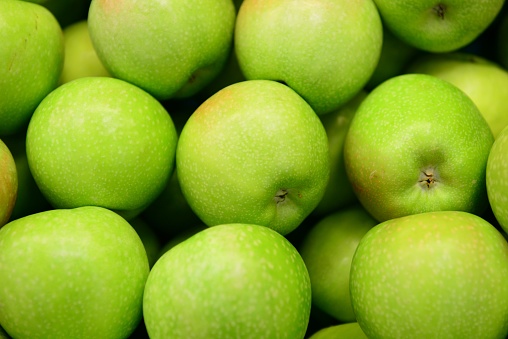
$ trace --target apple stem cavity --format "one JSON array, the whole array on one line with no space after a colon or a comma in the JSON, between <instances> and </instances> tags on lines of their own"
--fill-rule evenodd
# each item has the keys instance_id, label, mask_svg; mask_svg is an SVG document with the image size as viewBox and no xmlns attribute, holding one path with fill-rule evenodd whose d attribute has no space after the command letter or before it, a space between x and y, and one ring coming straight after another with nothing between
<instances>
[{"instance_id":1,"label":"apple stem cavity","mask_svg":"<svg viewBox=\"0 0 508 339\"><path fill-rule=\"evenodd\" d=\"M438 4L432 8L432 9L437 16L441 19L444 20L446 8L447 7L443 4L440 3Z\"/></svg>"}]
</instances>

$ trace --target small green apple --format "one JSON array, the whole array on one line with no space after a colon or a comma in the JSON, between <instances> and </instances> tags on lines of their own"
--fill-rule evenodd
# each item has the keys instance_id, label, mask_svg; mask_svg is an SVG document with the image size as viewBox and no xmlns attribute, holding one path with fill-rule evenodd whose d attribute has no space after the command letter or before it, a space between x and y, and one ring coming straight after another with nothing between
<instances>
[{"instance_id":1,"label":"small green apple","mask_svg":"<svg viewBox=\"0 0 508 339\"><path fill-rule=\"evenodd\" d=\"M11 215L15 205L18 191L18 178L16 164L10 150L2 140L0 140L0 228L7 223Z\"/></svg>"},{"instance_id":2,"label":"small green apple","mask_svg":"<svg viewBox=\"0 0 508 339\"><path fill-rule=\"evenodd\" d=\"M502 130L492 147L488 159L486 173L486 183L489 202L494 215L499 224L505 232L508 232L508 183L506 179L508 174L508 126Z\"/></svg>"},{"instance_id":3,"label":"small green apple","mask_svg":"<svg viewBox=\"0 0 508 339\"><path fill-rule=\"evenodd\" d=\"M106 77L88 77L74 80L61 86L48 95L37 108L28 127L26 144L28 162L35 181L43 194L55 208L71 208L88 205L99 206L114 210L129 219L138 214L160 194L166 185L174 166L177 138L175 127L170 116L161 104L146 92L122 80Z\"/></svg>"},{"instance_id":4,"label":"small green apple","mask_svg":"<svg viewBox=\"0 0 508 339\"><path fill-rule=\"evenodd\" d=\"M327 135L322 123L309 105L289 87L274 81L266 80L250 80L231 85L221 90L204 102L190 117L182 130L177 147L176 166L179 182L184 196L195 213L208 226L230 223L246 223L267 226L285 235L298 227L317 205L323 196L329 178L329 156Z\"/></svg>"},{"instance_id":5,"label":"small green apple","mask_svg":"<svg viewBox=\"0 0 508 339\"><path fill-rule=\"evenodd\" d=\"M485 181L486 163L494 138L487 122L469 97L455 86L444 80L426 74L406 74L389 79L374 89L361 104L352 121L345 140L344 151L346 171L359 200L375 219L382 221L410 214L440 210L458 210L475 213L482 213L487 206L487 195Z\"/></svg>"},{"instance_id":6,"label":"small green apple","mask_svg":"<svg viewBox=\"0 0 508 339\"><path fill-rule=\"evenodd\" d=\"M367 337L357 322L353 322L351 323L346 323L327 327L320 330L309 337L309 339L368 339Z\"/></svg>"},{"instance_id":7,"label":"small green apple","mask_svg":"<svg viewBox=\"0 0 508 339\"><path fill-rule=\"evenodd\" d=\"M455 211L440 211L417 214L389 220L374 227L362 238L353 258L350 281L351 299L358 323L369 338L472 338L507 338L508 329L508 243L494 227L483 219L470 213Z\"/></svg>"},{"instance_id":8,"label":"small green apple","mask_svg":"<svg viewBox=\"0 0 508 339\"><path fill-rule=\"evenodd\" d=\"M503 128L508 125L508 107L506 104L506 98L508 98L508 72L494 62L470 53L463 53L456 52L457 53L434 54L436 53L423 55L413 61L406 70L407 73L420 73L432 75L448 81L466 93L476 105L488 123L495 138Z\"/></svg>"},{"instance_id":9,"label":"small green apple","mask_svg":"<svg viewBox=\"0 0 508 339\"><path fill-rule=\"evenodd\" d=\"M141 240L132 227L121 217L112 211L99 207L88 206L69 210L52 210L35 214L10 222L0 229L0 323L13 338L127 338L136 327L142 318L142 302L144 287L149 271L147 256Z\"/></svg>"},{"instance_id":10,"label":"small green apple","mask_svg":"<svg viewBox=\"0 0 508 339\"><path fill-rule=\"evenodd\" d=\"M265 79L284 82L302 96L319 115L332 112L353 98L363 87L371 76L378 62L382 44L382 26L379 14L372 0L359 0L352 2L348 0L331 1L327 0L307 0L303 1L285 0L244 0L238 14L235 30L235 49L240 67L247 79Z\"/></svg>"},{"instance_id":11,"label":"small green apple","mask_svg":"<svg viewBox=\"0 0 508 339\"><path fill-rule=\"evenodd\" d=\"M58 80L63 64L64 52L62 31L55 17L44 7L33 3L22 1L0 0L0 39L2 47L0 51L0 135L4 136L17 133L25 129L33 112L42 99L57 86Z\"/></svg>"},{"instance_id":12,"label":"small green apple","mask_svg":"<svg viewBox=\"0 0 508 339\"><path fill-rule=\"evenodd\" d=\"M384 25L403 41L419 49L432 52L450 52L465 46L471 42L487 29L497 16L504 4L504 0L488 0L484 1L466 0L374 0L381 16Z\"/></svg>"},{"instance_id":13,"label":"small green apple","mask_svg":"<svg viewBox=\"0 0 508 339\"><path fill-rule=\"evenodd\" d=\"M232 45L236 11L232 0L171 0L149 1L126 0L114 2L107 0L93 0L90 6L88 21L90 35L99 57L108 71L114 76L139 86L160 100L164 100L175 97L188 97L194 95L219 74L228 58Z\"/></svg>"},{"instance_id":14,"label":"small green apple","mask_svg":"<svg viewBox=\"0 0 508 339\"><path fill-rule=\"evenodd\" d=\"M227 224L207 228L172 248L159 259L150 272L146 285L143 302L143 314L148 333L151 339L166 338L290 338L299 339L304 338L308 323L311 304L311 288L308 273L304 263L296 249L280 234L264 226L244 224Z\"/></svg>"},{"instance_id":15,"label":"small green apple","mask_svg":"<svg viewBox=\"0 0 508 339\"><path fill-rule=\"evenodd\" d=\"M88 28L88 22L85 20L81 20L70 25L63 29L65 52L64 64L60 78L60 84L66 83L72 80L83 77L96 76L111 76L98 57L89 35Z\"/></svg>"},{"instance_id":16,"label":"small green apple","mask_svg":"<svg viewBox=\"0 0 508 339\"><path fill-rule=\"evenodd\" d=\"M354 206L338 211L323 218L313 226L303 240L299 250L309 272L312 289L312 301L315 306L342 322L350 322L356 320L351 304L349 288L349 274L353 255L361 239L377 222L360 206Z\"/></svg>"}]
</instances>

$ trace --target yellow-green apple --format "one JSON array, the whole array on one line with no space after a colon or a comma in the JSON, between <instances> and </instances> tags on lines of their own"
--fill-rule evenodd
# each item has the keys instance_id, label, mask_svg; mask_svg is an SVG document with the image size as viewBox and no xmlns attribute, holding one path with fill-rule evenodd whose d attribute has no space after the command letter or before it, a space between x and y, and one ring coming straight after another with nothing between
<instances>
[{"instance_id":1,"label":"yellow-green apple","mask_svg":"<svg viewBox=\"0 0 508 339\"><path fill-rule=\"evenodd\" d=\"M93 0L90 6L88 21L90 35L99 57L108 71L115 77L125 80L142 88L160 100L176 97L188 97L195 94L217 76L224 66L232 47L234 26L236 17L235 6L231 0L173 0L147 1L127 0L116 2L105 0Z\"/></svg>"},{"instance_id":2,"label":"yellow-green apple","mask_svg":"<svg viewBox=\"0 0 508 339\"><path fill-rule=\"evenodd\" d=\"M311 304L311 288L308 273L304 263L297 251L286 238L273 230L263 226L247 224L225 224L205 229L177 245L164 254L156 263L152 269L147 280L143 300L143 313L146 326L150 338L257 338L304 338L308 323Z\"/></svg>"},{"instance_id":3,"label":"yellow-green apple","mask_svg":"<svg viewBox=\"0 0 508 339\"><path fill-rule=\"evenodd\" d=\"M9 221L16 202L18 190L18 178L16 164L10 150L2 140L0 140L0 228Z\"/></svg>"},{"instance_id":4,"label":"yellow-green apple","mask_svg":"<svg viewBox=\"0 0 508 339\"><path fill-rule=\"evenodd\" d=\"M489 203L496 220L505 232L508 232L508 184L507 180L508 172L508 126L502 130L492 146L488 159L486 173L486 183Z\"/></svg>"},{"instance_id":5,"label":"yellow-green apple","mask_svg":"<svg viewBox=\"0 0 508 339\"><path fill-rule=\"evenodd\" d=\"M361 239L377 222L360 206L352 206L333 213L318 221L305 236L298 249L307 267L311 281L312 291L312 302L317 307L341 322L351 322L356 320L351 304L349 286L349 274L353 255Z\"/></svg>"},{"instance_id":6,"label":"yellow-green apple","mask_svg":"<svg viewBox=\"0 0 508 339\"><path fill-rule=\"evenodd\" d=\"M323 216L336 211L357 202L355 194L346 174L345 169L343 152L344 148L344 141L350 124L353 117L361 102L365 99L367 92L362 90L351 100L334 112L328 114L320 115L320 119L326 131L328 139L330 158L330 175L328 184L323 197L312 213L317 216Z\"/></svg>"},{"instance_id":7,"label":"yellow-green apple","mask_svg":"<svg viewBox=\"0 0 508 339\"><path fill-rule=\"evenodd\" d=\"M64 43L64 52L65 54L63 67L60 78L60 84L66 83L77 78L95 76L111 76L98 57L89 35L88 28L88 22L85 20L81 20L70 25L63 29Z\"/></svg>"},{"instance_id":8,"label":"yellow-green apple","mask_svg":"<svg viewBox=\"0 0 508 339\"><path fill-rule=\"evenodd\" d=\"M88 205L99 206L114 210L129 219L138 214L152 202L164 189L174 168L177 137L175 127L169 114L157 100L141 89L122 80L106 77L87 77L74 80L57 88L42 101L33 115L28 128L26 142L28 163L34 178L42 193L55 208L71 208Z\"/></svg>"},{"instance_id":9,"label":"yellow-green apple","mask_svg":"<svg viewBox=\"0 0 508 339\"><path fill-rule=\"evenodd\" d=\"M459 211L439 211L417 214L389 220L374 227L362 238L353 258L350 280L351 300L359 324L367 336L372 339L381 338L506 338L508 331L508 243L494 226L476 215Z\"/></svg>"},{"instance_id":10,"label":"yellow-green apple","mask_svg":"<svg viewBox=\"0 0 508 339\"><path fill-rule=\"evenodd\" d=\"M374 89L361 104L352 121L345 140L344 151L346 171L359 200L375 219L382 221L410 214L440 210L458 210L479 214L488 206L485 179L487 160L494 138L488 124L471 99L462 91L447 81L426 74L406 74L389 79Z\"/></svg>"},{"instance_id":11,"label":"yellow-green apple","mask_svg":"<svg viewBox=\"0 0 508 339\"><path fill-rule=\"evenodd\" d=\"M245 223L267 226L285 235L298 227L317 205L323 196L329 178L329 156L327 135L322 123L309 105L289 87L274 81L266 80L250 80L231 85L221 90L204 102L190 117L182 130L177 147L176 168L179 182L184 196L195 213L208 226L231 223Z\"/></svg>"},{"instance_id":12,"label":"yellow-green apple","mask_svg":"<svg viewBox=\"0 0 508 339\"><path fill-rule=\"evenodd\" d=\"M444 0L440 1L430 0L374 0L386 28L390 30L403 41L419 49L432 52L449 52L465 46L470 43L489 27L496 17L504 4L504 0L488 0L484 1L468 0Z\"/></svg>"},{"instance_id":13,"label":"yellow-green apple","mask_svg":"<svg viewBox=\"0 0 508 339\"><path fill-rule=\"evenodd\" d=\"M127 338L136 327L142 318L142 302L144 287L149 271L148 261L142 242L132 227L120 215L100 207L87 206L69 210L52 210L30 215L10 222L0 229L0 323L13 338Z\"/></svg>"},{"instance_id":14,"label":"yellow-green apple","mask_svg":"<svg viewBox=\"0 0 508 339\"><path fill-rule=\"evenodd\" d=\"M0 0L0 39L2 47L0 51L0 135L8 135L17 133L25 129L33 112L42 99L57 86L63 63L64 52L62 31L57 21L50 11L40 5L23 1Z\"/></svg>"},{"instance_id":15,"label":"yellow-green apple","mask_svg":"<svg viewBox=\"0 0 508 339\"><path fill-rule=\"evenodd\" d=\"M357 322L353 322L351 323L345 323L337 325L330 326L322 329L316 332L309 337L309 339L368 339L367 337Z\"/></svg>"},{"instance_id":16,"label":"yellow-green apple","mask_svg":"<svg viewBox=\"0 0 508 339\"><path fill-rule=\"evenodd\" d=\"M378 62L382 44L382 26L378 12L372 0L358 0L353 2L345 0L306 0L302 1L286 0L244 0L239 11L235 28L235 49L240 67L247 79L265 79L283 82L293 89L308 102L318 115L332 112L353 98L364 86L371 76Z\"/></svg>"},{"instance_id":17,"label":"yellow-green apple","mask_svg":"<svg viewBox=\"0 0 508 339\"><path fill-rule=\"evenodd\" d=\"M458 52L454 53L431 53L422 55L413 61L406 70L406 73L420 73L432 75L448 81L466 93L474 102L486 120L490 127L495 138L504 127L508 125L508 107L505 100L508 96L508 72L496 63L482 57L470 53Z\"/></svg>"}]
</instances>

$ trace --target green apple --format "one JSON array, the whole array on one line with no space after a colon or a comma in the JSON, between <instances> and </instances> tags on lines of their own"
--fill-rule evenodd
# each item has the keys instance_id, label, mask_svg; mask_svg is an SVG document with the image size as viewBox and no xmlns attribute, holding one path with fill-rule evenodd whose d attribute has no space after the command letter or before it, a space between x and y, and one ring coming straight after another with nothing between
<instances>
[{"instance_id":1,"label":"green apple","mask_svg":"<svg viewBox=\"0 0 508 339\"><path fill-rule=\"evenodd\" d=\"M74 80L61 86L48 95L37 108L28 127L26 144L28 162L35 181L43 194L55 208L71 208L89 205L99 206L114 210L129 219L137 215L153 201L164 189L174 168L177 137L175 127L170 116L161 104L146 92L133 85L121 80L107 77L88 77Z\"/></svg>"},{"instance_id":2,"label":"green apple","mask_svg":"<svg viewBox=\"0 0 508 339\"><path fill-rule=\"evenodd\" d=\"M360 205L340 210L325 217L315 224L304 238L299 250L309 272L312 289L312 301L315 306L342 322L350 322L356 320L351 303L349 288L349 274L353 255L361 239L377 222Z\"/></svg>"},{"instance_id":3,"label":"green apple","mask_svg":"<svg viewBox=\"0 0 508 339\"><path fill-rule=\"evenodd\" d=\"M300 1L286 0L244 0L238 14L235 30L235 49L241 69L247 79L265 79L283 82L302 96L319 115L332 112L353 98L364 86L371 76L378 62L382 44L382 26L379 14L372 0L347 1L311 0Z\"/></svg>"},{"instance_id":4,"label":"green apple","mask_svg":"<svg viewBox=\"0 0 508 339\"><path fill-rule=\"evenodd\" d=\"M492 147L488 159L486 173L486 183L489 202L494 215L499 224L505 232L508 232L508 183L506 179L508 174L508 126L502 130Z\"/></svg>"},{"instance_id":5,"label":"green apple","mask_svg":"<svg viewBox=\"0 0 508 339\"><path fill-rule=\"evenodd\" d=\"M351 100L334 112L319 116L322 123L325 128L328 138L330 158L330 175L328 184L323 197L319 203L313 211L313 214L317 216L323 216L336 211L357 202L355 194L346 174L343 155L345 138L352 119L361 102L365 99L367 92L362 90Z\"/></svg>"},{"instance_id":6,"label":"green apple","mask_svg":"<svg viewBox=\"0 0 508 339\"><path fill-rule=\"evenodd\" d=\"M50 11L37 4L22 1L0 0L0 39L2 46L0 54L0 135L4 136L17 133L25 129L33 112L42 99L57 86L59 76L63 65L64 51L62 31L57 21Z\"/></svg>"},{"instance_id":7,"label":"green apple","mask_svg":"<svg viewBox=\"0 0 508 339\"><path fill-rule=\"evenodd\" d=\"M382 221L410 214L442 210L458 210L479 214L487 208L487 195L485 181L487 159L494 140L490 127L471 99L463 91L446 81L426 74L406 74L389 79L374 89L361 104L352 121L345 141L344 152L346 171L357 196L362 204L375 219Z\"/></svg>"},{"instance_id":8,"label":"green apple","mask_svg":"<svg viewBox=\"0 0 508 339\"><path fill-rule=\"evenodd\" d=\"M144 287L149 271L147 256L142 243L135 231L124 219L112 211L99 207L88 206L69 210L52 210L30 215L6 224L0 231L0 323L13 338L127 338L136 327L142 318L142 302Z\"/></svg>"},{"instance_id":9,"label":"green apple","mask_svg":"<svg viewBox=\"0 0 508 339\"><path fill-rule=\"evenodd\" d=\"M231 223L245 223L266 226L286 235L299 226L317 205L323 196L329 177L329 156L327 135L322 123L309 105L289 87L274 81L266 80L250 80L231 85L221 90L204 102L190 117L182 130L177 147L176 166L179 182L184 196L195 213L208 226Z\"/></svg>"},{"instance_id":10,"label":"green apple","mask_svg":"<svg viewBox=\"0 0 508 339\"><path fill-rule=\"evenodd\" d=\"M351 323L346 323L327 327L320 330L309 337L309 339L368 339L367 337L357 322L353 322Z\"/></svg>"},{"instance_id":11,"label":"green apple","mask_svg":"<svg viewBox=\"0 0 508 339\"><path fill-rule=\"evenodd\" d=\"M81 20L70 25L63 29L65 52L64 64L60 78L60 83L62 84L81 77L100 76L111 76L98 57L89 35L88 28L88 22L85 20Z\"/></svg>"},{"instance_id":12,"label":"green apple","mask_svg":"<svg viewBox=\"0 0 508 339\"><path fill-rule=\"evenodd\" d=\"M144 246L147 256L149 264L149 268L153 266L158 258L161 248L161 244L158 236L149 224L140 217L137 217L129 221L129 222L140 238Z\"/></svg>"},{"instance_id":13,"label":"green apple","mask_svg":"<svg viewBox=\"0 0 508 339\"><path fill-rule=\"evenodd\" d=\"M114 3L107 0L93 0L90 6L88 21L90 35L99 57L108 71L114 76L139 86L160 100L176 97L188 97L195 94L217 76L222 69L229 55L232 45L236 11L232 0L172 0L148 1L126 0Z\"/></svg>"},{"instance_id":14,"label":"green apple","mask_svg":"<svg viewBox=\"0 0 508 339\"><path fill-rule=\"evenodd\" d=\"M18 187L18 178L16 164L10 150L2 140L0 140L0 228L7 223L10 218L16 202Z\"/></svg>"},{"instance_id":15,"label":"green apple","mask_svg":"<svg viewBox=\"0 0 508 339\"><path fill-rule=\"evenodd\" d=\"M304 263L296 249L280 234L264 226L245 224L225 224L205 229L169 250L159 259L150 272L145 289L143 303L143 313L146 326L150 338L222 338L304 338L308 323L311 304L311 288L308 273Z\"/></svg>"},{"instance_id":16,"label":"green apple","mask_svg":"<svg viewBox=\"0 0 508 339\"><path fill-rule=\"evenodd\" d=\"M436 54L427 54L415 59L412 63L406 70L407 73L420 73L432 75L448 81L466 93L474 102L488 123L495 138L503 128L508 125L508 107L505 100L508 96L508 72L497 64L491 61L476 55L469 53L456 53Z\"/></svg>"},{"instance_id":17,"label":"green apple","mask_svg":"<svg viewBox=\"0 0 508 339\"><path fill-rule=\"evenodd\" d=\"M374 0L386 28L390 30L403 41L419 49L431 52L450 52L465 46L470 43L489 27L496 17L504 4L504 0L489 0L485 1L469 0L444 0L440 1L430 0Z\"/></svg>"},{"instance_id":18,"label":"green apple","mask_svg":"<svg viewBox=\"0 0 508 339\"><path fill-rule=\"evenodd\" d=\"M508 243L494 227L482 218L466 212L454 211L439 211L418 214L389 220L374 227L362 238L353 258L350 280L351 299L358 322L368 338L472 338L507 338L508 329Z\"/></svg>"}]
</instances>

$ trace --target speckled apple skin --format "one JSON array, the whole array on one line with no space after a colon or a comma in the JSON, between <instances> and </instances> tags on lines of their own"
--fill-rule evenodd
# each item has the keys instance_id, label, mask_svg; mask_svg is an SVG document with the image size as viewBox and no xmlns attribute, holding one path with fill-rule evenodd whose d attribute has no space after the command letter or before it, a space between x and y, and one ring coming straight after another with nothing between
<instances>
[{"instance_id":1,"label":"speckled apple skin","mask_svg":"<svg viewBox=\"0 0 508 339\"><path fill-rule=\"evenodd\" d=\"M309 276L303 261L297 251L283 236L264 226L241 224L217 225L200 232L166 252L153 267L146 284L143 305L144 319L151 339L165 338L304 338L310 314L311 293Z\"/></svg>"},{"instance_id":2,"label":"speckled apple skin","mask_svg":"<svg viewBox=\"0 0 508 339\"><path fill-rule=\"evenodd\" d=\"M9 219L14 208L17 196L18 188L18 178L16 164L12 155L9 149L1 139L0 141L0 227L2 227Z\"/></svg>"},{"instance_id":3,"label":"speckled apple skin","mask_svg":"<svg viewBox=\"0 0 508 339\"><path fill-rule=\"evenodd\" d=\"M318 331L308 338L310 339L368 339L357 322L349 322L324 328Z\"/></svg>"},{"instance_id":4,"label":"speckled apple skin","mask_svg":"<svg viewBox=\"0 0 508 339\"><path fill-rule=\"evenodd\" d=\"M28 162L34 178L41 191L51 204L57 208L71 208L89 205L105 207L126 214L142 210L162 192L174 168L177 136L172 119L160 103L144 91L122 80L102 77L91 77L78 79L62 85L43 100L32 117L28 128L26 145Z\"/></svg>"},{"instance_id":5,"label":"speckled apple skin","mask_svg":"<svg viewBox=\"0 0 508 339\"><path fill-rule=\"evenodd\" d=\"M458 210L475 213L482 213L488 205L485 180L487 159L494 139L488 124L472 101L460 90L446 81L425 74L407 74L390 79L373 90L361 104L352 121L345 141L344 152L346 171L359 200L373 217L380 221L411 214L440 210ZM433 172L436 180L430 189L420 183L423 171Z\"/></svg>"},{"instance_id":6,"label":"speckled apple skin","mask_svg":"<svg viewBox=\"0 0 508 339\"><path fill-rule=\"evenodd\" d=\"M353 307L359 324L369 338L493 338L505 338L508 333L508 256L508 244L499 231L486 221L472 214L455 211L441 211L419 214L390 220L380 224L367 233L360 243L353 259L350 284Z\"/></svg>"},{"instance_id":7,"label":"speckled apple skin","mask_svg":"<svg viewBox=\"0 0 508 339\"><path fill-rule=\"evenodd\" d=\"M53 210L31 215L11 222L0 229L0 323L13 338L126 338L136 327L142 317L142 295L149 270L147 256L141 241L132 227L122 218L115 213L101 207L84 207L71 210Z\"/></svg>"},{"instance_id":8,"label":"speckled apple skin","mask_svg":"<svg viewBox=\"0 0 508 339\"><path fill-rule=\"evenodd\" d=\"M195 94L218 75L226 62L232 45L236 12L232 0L172 0L150 1L125 0L121 1L101 0L92 0L90 7L88 18L90 36L100 59L111 74L139 86L161 100L176 97L187 97Z\"/></svg>"},{"instance_id":9,"label":"speckled apple skin","mask_svg":"<svg viewBox=\"0 0 508 339\"><path fill-rule=\"evenodd\" d=\"M504 128L500 133L493 145L487 162L486 179L486 183L489 202L496 219L505 232L508 232L508 128Z\"/></svg>"},{"instance_id":10,"label":"speckled apple skin","mask_svg":"<svg viewBox=\"0 0 508 339\"><path fill-rule=\"evenodd\" d=\"M2 47L0 51L0 94L2 98L0 102L0 135L11 135L19 132L26 127L35 109L42 99L56 87L63 65L64 52L62 31L57 21L50 11L40 5L23 1L15 1L1 0L0 5L0 39Z\"/></svg>"},{"instance_id":11,"label":"speckled apple skin","mask_svg":"<svg viewBox=\"0 0 508 339\"><path fill-rule=\"evenodd\" d=\"M447 52L456 50L467 45L480 35L493 21L502 8L504 0L479 1L475 0L445 0L441 1L429 0L408 1L404 0L374 0L385 26L389 29L399 38L407 43L420 49L431 52ZM443 9L442 14L434 9L437 5L441 5Z\"/></svg>"},{"instance_id":12,"label":"speckled apple skin","mask_svg":"<svg viewBox=\"0 0 508 339\"><path fill-rule=\"evenodd\" d=\"M326 132L318 117L307 103L290 88L277 82L266 80L254 80L237 83L223 89L207 100L193 113L182 130L177 148L177 172L182 191L190 206L207 226L230 223L247 223L267 226L285 235L295 229L316 206L324 194L329 175L329 161L328 142ZM282 190L288 192L283 201L278 201L276 196Z\"/></svg>"},{"instance_id":13,"label":"speckled apple skin","mask_svg":"<svg viewBox=\"0 0 508 339\"><path fill-rule=\"evenodd\" d=\"M241 70L247 79L267 79L285 82L307 101L318 115L332 112L354 97L364 86L372 75L380 57L382 42L382 24L377 10L372 0L337 1L321 0L302 1L284 0L244 0L238 14L235 30L235 50Z\"/></svg>"}]
</instances>

